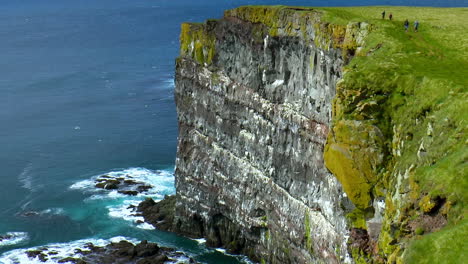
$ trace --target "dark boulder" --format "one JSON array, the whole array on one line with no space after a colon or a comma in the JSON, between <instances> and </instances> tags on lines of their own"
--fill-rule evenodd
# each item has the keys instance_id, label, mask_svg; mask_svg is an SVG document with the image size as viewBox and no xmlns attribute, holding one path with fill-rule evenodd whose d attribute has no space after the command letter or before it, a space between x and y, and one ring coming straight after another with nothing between
<instances>
[{"instance_id":1,"label":"dark boulder","mask_svg":"<svg viewBox=\"0 0 468 264\"><path fill-rule=\"evenodd\" d=\"M169 258L165 255L160 255L152 258L148 258L142 259L136 262L136 264L162 264L169 260Z\"/></svg>"},{"instance_id":2,"label":"dark boulder","mask_svg":"<svg viewBox=\"0 0 468 264\"><path fill-rule=\"evenodd\" d=\"M165 196L165 198L159 202L156 203L153 199L149 198L139 204L136 210L141 213L145 220L145 222L149 223L159 229L167 231L172 231L173 224L174 220L175 208L175 196Z\"/></svg>"},{"instance_id":3,"label":"dark boulder","mask_svg":"<svg viewBox=\"0 0 468 264\"><path fill-rule=\"evenodd\" d=\"M28 258L32 258L33 259L37 257L40 261L45 262L48 260L47 255L41 250L29 250L31 251L26 251L26 256L27 254Z\"/></svg>"},{"instance_id":4,"label":"dark boulder","mask_svg":"<svg viewBox=\"0 0 468 264\"><path fill-rule=\"evenodd\" d=\"M121 190L117 192L125 195L135 196L138 195L138 191L125 190Z\"/></svg>"},{"instance_id":5,"label":"dark boulder","mask_svg":"<svg viewBox=\"0 0 468 264\"><path fill-rule=\"evenodd\" d=\"M60 263L67 263L82 264L86 264L88 263L82 260L77 258L68 257L63 259L62 259L57 262Z\"/></svg>"},{"instance_id":6,"label":"dark boulder","mask_svg":"<svg viewBox=\"0 0 468 264\"><path fill-rule=\"evenodd\" d=\"M157 244L153 243L149 243L145 240L135 246L136 256L139 257L144 257L153 256L159 253L159 247Z\"/></svg>"}]
</instances>

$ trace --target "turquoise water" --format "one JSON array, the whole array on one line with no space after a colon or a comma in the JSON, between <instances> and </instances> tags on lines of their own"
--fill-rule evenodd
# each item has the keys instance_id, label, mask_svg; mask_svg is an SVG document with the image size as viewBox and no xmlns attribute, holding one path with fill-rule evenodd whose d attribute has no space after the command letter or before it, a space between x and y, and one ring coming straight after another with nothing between
<instances>
[{"instance_id":1,"label":"turquoise water","mask_svg":"<svg viewBox=\"0 0 468 264\"><path fill-rule=\"evenodd\" d=\"M453 6L467 4L462 1L296 1L172 0L46 0L40 1L24 0L20 1L1 1L0 16L0 94L0 235L13 232L17 239L0 242L0 254L5 253L0 262L8 262L13 250L57 243L64 247L73 241L84 239L109 239L118 235L140 240L146 239L179 249L199 260L208 263L238 263L241 259L225 255L190 239L136 225L125 208L130 204L136 203L144 197L130 198L96 190L85 181L104 173L126 173L144 178L155 186L155 192L150 195L157 198L174 193L173 171L177 139L177 124L173 93L174 60L178 53L178 39L180 23L186 21L198 21L221 16L223 10L247 4L335 5L340 6L382 4Z\"/></svg>"}]
</instances>

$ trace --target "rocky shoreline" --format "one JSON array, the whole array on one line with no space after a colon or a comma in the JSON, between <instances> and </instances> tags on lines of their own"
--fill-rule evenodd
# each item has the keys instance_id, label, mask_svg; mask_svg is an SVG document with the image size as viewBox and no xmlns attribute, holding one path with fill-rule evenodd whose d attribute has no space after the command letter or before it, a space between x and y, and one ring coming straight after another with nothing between
<instances>
[{"instance_id":1,"label":"rocky shoreline","mask_svg":"<svg viewBox=\"0 0 468 264\"><path fill-rule=\"evenodd\" d=\"M92 263L109 264L113 263L120 264L128 263L143 264L176 263L197 263L193 258L175 249L161 246L155 243L144 240L140 242L131 238L119 237L108 240L94 239L62 244L54 244L25 249L12 254L12 259L21 259L21 263L59 263L87 264ZM128 174L115 175L109 174L104 174L95 177L86 183L86 186L93 188L100 193L116 193L136 199L134 203L122 208L128 209L130 216L134 217L134 224L151 226L159 230L171 232L187 236L178 231L174 222L176 195L165 195L163 200L158 201L154 193L158 186ZM40 215L41 211L28 210L17 215L21 217L35 217ZM7 242L19 235L12 232L0 235L0 242ZM221 245L205 243L211 247L221 247ZM190 235L194 238L199 238L203 236ZM228 249L229 253L239 253Z\"/></svg>"},{"instance_id":2,"label":"rocky shoreline","mask_svg":"<svg viewBox=\"0 0 468 264\"><path fill-rule=\"evenodd\" d=\"M176 206L176 195L165 195L163 199L158 201L150 197L152 189L157 187L126 174L116 176L108 174L103 174L93 179L92 184L95 188L103 191L114 192L127 196L140 196L147 197L137 204L132 204L127 207L131 212L131 216L136 217L134 224L139 225L148 224L157 229L163 231L173 232L183 236L194 238L200 238L207 237L206 245L215 248L221 247L226 248L226 251L233 254L241 254L239 245L244 245L245 241L237 239L237 237L224 236L223 234L213 234L216 232L204 232L204 230L193 230L191 233L183 232L174 221ZM117 243L112 243L103 247L96 247L91 243L86 246L86 250L78 250L83 256L79 258L68 257L60 260L59 263L63 263L67 262L80 264L89 263L173 263L171 259L183 256L183 253L177 252L172 249L160 247L156 244L145 241L135 245L127 241L123 240ZM28 251L28 257L37 258L44 261L54 252L45 252L41 249ZM192 258L185 256L188 260L183 263L196 263ZM107 262L111 260L115 262Z\"/></svg>"},{"instance_id":3,"label":"rocky shoreline","mask_svg":"<svg viewBox=\"0 0 468 264\"><path fill-rule=\"evenodd\" d=\"M173 227L175 207L175 195L166 195L163 200L157 202L150 197L147 197L137 205L130 205L127 209L134 211L133 216L139 217L143 217L144 220L137 220L135 224L147 223L160 230L167 231L174 231ZM112 177L106 174L97 177L94 181L94 185L96 188L110 191L116 191L120 194L129 196L146 195L149 189L150 191L154 187L144 182L142 182L134 179L128 175L116 177Z\"/></svg>"},{"instance_id":4,"label":"rocky shoreline","mask_svg":"<svg viewBox=\"0 0 468 264\"><path fill-rule=\"evenodd\" d=\"M161 247L154 243L149 242L145 240L135 245L135 244L125 240L120 241L115 243L113 242L105 246L97 246L92 243L88 243L82 248L75 248L73 252L77 255L73 257L66 257L58 260L58 263L64 263L85 264L90 263L113 264L122 264L126 263L147 264L180 263L176 260L182 257L188 260L183 263L196 263L193 259L171 248ZM32 250L26 251L26 255L31 259L37 259L45 263L59 253L51 249L50 251L46 246Z\"/></svg>"},{"instance_id":5,"label":"rocky shoreline","mask_svg":"<svg viewBox=\"0 0 468 264\"><path fill-rule=\"evenodd\" d=\"M166 247L162 247L157 244L144 240L138 243L134 241L130 242L122 238L118 241L112 241L105 245L88 242L82 245L74 247L69 255L65 256L61 256L57 250L52 247L45 246L31 249L24 252L29 260L35 260L41 262L47 262L52 260L58 263L64 263L85 264L89 263L114 264L134 263L139 264L182 263L197 263L194 259L175 249ZM160 230L172 231L172 224L174 215L175 201L175 196L165 196L163 201L157 203L151 198L147 198L135 205L131 205L127 208L132 210L134 215L144 220L134 221L137 225L147 223ZM155 186L126 174L116 176L108 174L103 174L93 179L91 183L95 188L103 191L114 192L127 196L142 196L151 195L151 191ZM0 236L0 241L10 239L11 235ZM24 215L31 216L39 213L33 214L28 212Z\"/></svg>"}]
</instances>

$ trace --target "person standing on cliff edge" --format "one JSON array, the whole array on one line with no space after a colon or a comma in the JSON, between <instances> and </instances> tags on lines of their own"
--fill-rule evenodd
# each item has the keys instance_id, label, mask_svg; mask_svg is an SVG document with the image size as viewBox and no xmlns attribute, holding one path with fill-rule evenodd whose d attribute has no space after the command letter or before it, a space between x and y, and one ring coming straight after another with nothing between
<instances>
[{"instance_id":1,"label":"person standing on cliff edge","mask_svg":"<svg viewBox=\"0 0 468 264\"><path fill-rule=\"evenodd\" d=\"M407 32L408 31L409 23L408 19L406 19L404 23L405 31Z\"/></svg>"},{"instance_id":2,"label":"person standing on cliff edge","mask_svg":"<svg viewBox=\"0 0 468 264\"><path fill-rule=\"evenodd\" d=\"M393 16L391 12L389 15L389 20L392 20Z\"/></svg>"},{"instance_id":3,"label":"person standing on cliff edge","mask_svg":"<svg viewBox=\"0 0 468 264\"><path fill-rule=\"evenodd\" d=\"M385 13L386 15L385 11L385 9L382 13L382 19L385 19Z\"/></svg>"},{"instance_id":4,"label":"person standing on cliff edge","mask_svg":"<svg viewBox=\"0 0 468 264\"><path fill-rule=\"evenodd\" d=\"M414 31L417 32L418 32L419 23L417 19L414 23Z\"/></svg>"}]
</instances>

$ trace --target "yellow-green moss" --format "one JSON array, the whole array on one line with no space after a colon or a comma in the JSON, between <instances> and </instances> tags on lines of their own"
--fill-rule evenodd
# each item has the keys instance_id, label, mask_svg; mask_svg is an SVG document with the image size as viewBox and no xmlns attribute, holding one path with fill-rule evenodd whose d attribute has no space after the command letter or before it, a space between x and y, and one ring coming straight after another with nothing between
<instances>
[{"instance_id":1,"label":"yellow-green moss","mask_svg":"<svg viewBox=\"0 0 468 264\"><path fill-rule=\"evenodd\" d=\"M215 45L216 39L214 33L209 31L207 24L191 23L183 23L181 27L180 46L181 56L187 56L191 57L196 61L202 65L211 63L215 55ZM211 21L212 23L215 21Z\"/></svg>"},{"instance_id":2,"label":"yellow-green moss","mask_svg":"<svg viewBox=\"0 0 468 264\"><path fill-rule=\"evenodd\" d=\"M356 248L352 248L351 250L351 254L355 263L358 264L367 264L369 263L369 259L366 255L362 250Z\"/></svg>"},{"instance_id":3,"label":"yellow-green moss","mask_svg":"<svg viewBox=\"0 0 468 264\"><path fill-rule=\"evenodd\" d=\"M352 228L353 227L354 228L367 229L366 222L366 212L358 208L356 208L356 209L346 215L346 217L348 220Z\"/></svg>"},{"instance_id":4,"label":"yellow-green moss","mask_svg":"<svg viewBox=\"0 0 468 264\"><path fill-rule=\"evenodd\" d=\"M371 192L372 187L379 180L378 173L378 169L383 160L382 147L384 140L381 133L377 127L359 121L339 120L333 127L329 134L324 153L325 164L330 171L334 174L341 183L350 200L360 209L365 209L369 207L372 199Z\"/></svg>"},{"instance_id":5,"label":"yellow-green moss","mask_svg":"<svg viewBox=\"0 0 468 264\"><path fill-rule=\"evenodd\" d=\"M417 227L415 230L415 234L417 235L421 235L424 234L425 231L423 227Z\"/></svg>"},{"instance_id":6,"label":"yellow-green moss","mask_svg":"<svg viewBox=\"0 0 468 264\"><path fill-rule=\"evenodd\" d=\"M384 225L380 234L379 239L379 243L378 241L380 251L385 255L389 256L390 255L395 252L395 250L399 247L395 244L396 240L391 233L391 231L390 224L386 223L384 223Z\"/></svg>"},{"instance_id":7,"label":"yellow-green moss","mask_svg":"<svg viewBox=\"0 0 468 264\"><path fill-rule=\"evenodd\" d=\"M426 195L420 200L419 205L423 212L430 212L436 205L436 204L431 198L429 195Z\"/></svg>"}]
</instances>

